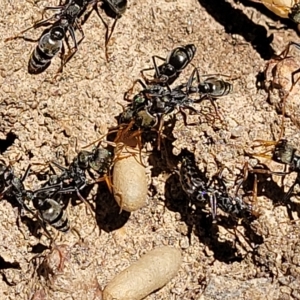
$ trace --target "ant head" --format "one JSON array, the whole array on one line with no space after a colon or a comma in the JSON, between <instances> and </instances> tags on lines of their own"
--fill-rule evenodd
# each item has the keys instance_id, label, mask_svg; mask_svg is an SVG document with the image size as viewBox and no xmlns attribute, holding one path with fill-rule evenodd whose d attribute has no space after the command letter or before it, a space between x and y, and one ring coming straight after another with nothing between
<instances>
[{"instance_id":1,"label":"ant head","mask_svg":"<svg viewBox=\"0 0 300 300\"><path fill-rule=\"evenodd\" d=\"M81 169L87 169L89 167L89 163L91 158L91 153L87 151L83 151L85 150L79 152L77 157L78 161L78 164Z\"/></svg>"},{"instance_id":2,"label":"ant head","mask_svg":"<svg viewBox=\"0 0 300 300\"><path fill-rule=\"evenodd\" d=\"M158 118L155 116L151 115L148 111L149 110L141 110L137 112L136 120L135 120L138 127L145 128L151 128L156 126L158 122Z\"/></svg>"},{"instance_id":3,"label":"ant head","mask_svg":"<svg viewBox=\"0 0 300 300\"><path fill-rule=\"evenodd\" d=\"M291 164L293 160L296 149L291 146L287 141L283 139L278 142L275 147L272 158L274 161L285 164Z\"/></svg>"},{"instance_id":4,"label":"ant head","mask_svg":"<svg viewBox=\"0 0 300 300\"><path fill-rule=\"evenodd\" d=\"M107 173L112 163L113 158L113 154L109 151L107 149L101 148L97 148L94 152L94 154L92 159L90 162L90 167L94 170L99 173Z\"/></svg>"}]
</instances>

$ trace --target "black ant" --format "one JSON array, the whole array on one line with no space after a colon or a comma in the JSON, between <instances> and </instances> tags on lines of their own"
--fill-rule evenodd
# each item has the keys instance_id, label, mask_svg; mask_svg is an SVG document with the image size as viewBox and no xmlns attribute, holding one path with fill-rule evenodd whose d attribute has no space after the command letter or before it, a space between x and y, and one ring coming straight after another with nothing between
<instances>
[{"instance_id":1,"label":"black ant","mask_svg":"<svg viewBox=\"0 0 300 300\"><path fill-rule=\"evenodd\" d=\"M19 38L25 38L19 35L32 29L36 29L42 26L52 25L48 31L40 37L38 45L32 54L29 63L29 73L34 74L38 74L45 70L50 64L51 59L60 51L65 52L63 43L63 39L65 39L67 30L70 33L74 46L65 57L62 58L61 67L58 72L62 71L64 65L68 62L78 49L78 46L84 38L84 33L78 21L78 17L85 11L90 2L89 0L70 0L62 6L52 7L45 7L43 11L43 17L47 10L59 11L49 18L45 20L42 17L42 20L37 22L32 26L24 30L16 36L8 38L5 41L13 40ZM79 29L82 36L79 42L77 41L75 35L75 29Z\"/></svg>"},{"instance_id":2,"label":"black ant","mask_svg":"<svg viewBox=\"0 0 300 300\"><path fill-rule=\"evenodd\" d=\"M21 179L15 175L11 166L7 167L6 165L1 163L0 166L0 174L1 196L2 197L5 195L9 197L16 199L21 208L24 209L33 215L36 215L33 209L29 207L29 204L32 203L37 212L37 216L43 227L48 235L51 236L46 229L45 224L46 223L63 232L68 231L69 225L67 215L64 209L56 200L50 199L50 194L48 194L44 197L39 196L39 191L33 191L25 189L23 182L27 177L31 169L30 164ZM52 189L52 195L54 192Z\"/></svg>"},{"instance_id":3,"label":"black ant","mask_svg":"<svg viewBox=\"0 0 300 300\"><path fill-rule=\"evenodd\" d=\"M200 76L199 72L197 68L195 68L192 73L187 84L186 83L186 87L189 93L198 93L202 99L206 97L213 98L217 98L225 96L232 92L232 84L216 77L209 77L202 81L200 80ZM197 85L195 86L192 85L195 77L196 74L196 81Z\"/></svg>"},{"instance_id":4,"label":"black ant","mask_svg":"<svg viewBox=\"0 0 300 300\"><path fill-rule=\"evenodd\" d=\"M112 154L108 150L100 148L95 148L93 152L85 151L80 151L77 156L73 160L71 164L67 167L62 166L55 162L51 163L63 172L59 175L52 175L46 184L46 186L36 191L40 193L44 192L48 193L54 190L54 194L64 194L76 192L79 199L87 205L90 210L92 210L88 202L84 198L81 194L80 191L84 189L88 183L86 175L87 170L93 179L94 177L90 170L94 170L95 172L106 180L105 174L107 174L111 164L112 158ZM102 181L98 177L95 182Z\"/></svg>"},{"instance_id":5,"label":"black ant","mask_svg":"<svg viewBox=\"0 0 300 300\"><path fill-rule=\"evenodd\" d=\"M100 0L69 0L63 5L55 7L45 7L43 13L48 10L59 11L45 21L43 18L32 26L24 30L18 35L6 39L5 42L19 38L28 39L21 35L31 29L36 29L42 26L47 26L50 24L51 26L40 38L37 45L30 58L28 66L28 70L30 74L38 74L44 71L50 64L52 59L58 52L62 51L62 57L61 66L58 71L58 73L62 71L67 62L72 58L77 51L79 45L85 37L79 19L85 12L89 6L93 6L107 30L106 37L105 48L106 58L108 57L107 52L107 46L117 22L118 18L125 12L127 5L127 0L106 0L103 2L108 4L111 10L115 13L116 17L110 34L108 34L108 27L98 12L97 5ZM65 52L63 41L66 37L68 31L73 42L73 48L69 49L68 53L64 56ZM75 29L80 30L81 37L78 42L75 35Z\"/></svg>"},{"instance_id":6,"label":"black ant","mask_svg":"<svg viewBox=\"0 0 300 300\"><path fill-rule=\"evenodd\" d=\"M157 83L170 85L177 79L179 75L187 66L193 59L196 52L196 48L194 44L189 44L185 46L180 46L175 48L168 54L167 58L163 58L158 56L152 56L153 63L155 71L154 80L149 80L145 77L144 72L153 69L153 68L141 70L141 75L147 83L155 82ZM158 66L155 59L159 59L165 62L162 65Z\"/></svg>"},{"instance_id":7,"label":"black ant","mask_svg":"<svg viewBox=\"0 0 300 300\"><path fill-rule=\"evenodd\" d=\"M216 215L216 211L218 207L223 211L236 218L249 218L253 217L252 206L246 203L238 196L233 197L228 194L224 183L220 176L215 176L217 183L216 187L212 186L213 181L209 182L204 173L200 171L196 165L194 154L193 154L185 149L181 153L182 162L179 173L180 181L183 190L191 199L201 203L209 203L211 208L212 218L215 219Z\"/></svg>"}]
</instances>

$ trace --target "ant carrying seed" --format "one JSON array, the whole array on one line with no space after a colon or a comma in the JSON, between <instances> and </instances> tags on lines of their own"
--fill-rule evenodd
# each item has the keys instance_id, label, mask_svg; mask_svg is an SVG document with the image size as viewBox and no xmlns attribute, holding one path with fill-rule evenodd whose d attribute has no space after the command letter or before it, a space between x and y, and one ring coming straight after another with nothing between
<instances>
[{"instance_id":1,"label":"ant carrying seed","mask_svg":"<svg viewBox=\"0 0 300 300\"><path fill-rule=\"evenodd\" d=\"M133 130L133 121L128 124L124 124L119 126L117 130L111 130L108 134L116 133L116 136L113 142L107 141L103 141L103 137L94 143L98 142L97 149L101 143L105 143L113 147L114 147L114 155L112 161L112 175L110 175L106 181L110 190L112 190L115 199L120 207L120 211L124 210L130 212L136 210L145 205L148 190L147 185L147 180L145 168L142 158L141 150L142 146L141 139L141 130ZM101 178L95 181L103 181Z\"/></svg>"}]
</instances>

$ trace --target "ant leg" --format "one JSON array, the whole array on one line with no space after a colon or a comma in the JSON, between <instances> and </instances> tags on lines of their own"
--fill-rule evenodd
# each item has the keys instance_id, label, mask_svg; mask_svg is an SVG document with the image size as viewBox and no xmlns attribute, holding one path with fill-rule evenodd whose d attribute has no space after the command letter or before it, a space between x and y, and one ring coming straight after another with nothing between
<instances>
[{"instance_id":1,"label":"ant leg","mask_svg":"<svg viewBox=\"0 0 300 300\"><path fill-rule=\"evenodd\" d=\"M107 47L112 35L116 25L117 21L120 18L116 17L112 26L110 34L109 33L109 27L107 23L105 22L98 9L97 2L97 0L94 6L94 7L94 8L97 14L104 26L106 30L105 37L105 55L107 63L109 61L108 48L109 47Z\"/></svg>"},{"instance_id":2,"label":"ant leg","mask_svg":"<svg viewBox=\"0 0 300 300\"><path fill-rule=\"evenodd\" d=\"M21 226L22 221L21 218L23 216L22 209L23 208L19 209L18 208L18 213L16 221L16 224L19 230L23 236L25 240L28 240L28 234L27 236L26 232L24 232ZM33 215L35 215L34 213Z\"/></svg>"},{"instance_id":3,"label":"ant leg","mask_svg":"<svg viewBox=\"0 0 300 300\"><path fill-rule=\"evenodd\" d=\"M65 52L65 46L63 42L62 45L61 51L60 55L61 61L60 67L56 73L53 79L54 79L54 81L56 80L59 75L59 74L63 72L64 64L64 57L66 56L65 54L66 50ZM69 44L68 45L69 47Z\"/></svg>"},{"instance_id":4,"label":"ant leg","mask_svg":"<svg viewBox=\"0 0 300 300\"><path fill-rule=\"evenodd\" d=\"M73 51L72 50L72 48L70 52L72 53L69 53L64 60L64 65L72 58L77 51L79 46L84 39L85 37L84 31L83 30L79 23L77 23L76 26L78 29L81 35L81 39L77 42L75 35L74 28L72 27L70 27L69 31L74 44Z\"/></svg>"},{"instance_id":5,"label":"ant leg","mask_svg":"<svg viewBox=\"0 0 300 300\"><path fill-rule=\"evenodd\" d=\"M41 22L44 18L45 12L48 10L56 11L57 10L61 11L61 12L67 8L70 4L66 5L61 5L54 7L44 7L42 14L42 17ZM54 17L53 15L52 17ZM56 18L56 15L55 16Z\"/></svg>"},{"instance_id":6,"label":"ant leg","mask_svg":"<svg viewBox=\"0 0 300 300\"><path fill-rule=\"evenodd\" d=\"M142 87L144 89L148 88L147 87L143 82L141 79L138 79L133 82L133 86L127 91L125 93L123 98L125 101L132 102L131 96L132 96L134 88L138 82Z\"/></svg>"},{"instance_id":7,"label":"ant leg","mask_svg":"<svg viewBox=\"0 0 300 300\"><path fill-rule=\"evenodd\" d=\"M185 126L189 126L198 125L198 124L194 122L195 123L188 123L187 120L187 116L188 116L186 112L185 113L184 109L189 109L187 110L191 111L196 114L201 114L201 112L190 106L186 105L184 108L182 107L179 108L179 112L180 112L183 118L183 121Z\"/></svg>"},{"instance_id":8,"label":"ant leg","mask_svg":"<svg viewBox=\"0 0 300 300\"><path fill-rule=\"evenodd\" d=\"M282 138L284 135L284 124L285 112L286 102L287 96L283 98L282 105L282 115L281 124L279 136L278 140L282 139Z\"/></svg>"},{"instance_id":9,"label":"ant leg","mask_svg":"<svg viewBox=\"0 0 300 300\"><path fill-rule=\"evenodd\" d=\"M208 99L211 103L214 108L216 114L219 120L224 124L222 120L224 120L224 117L221 117L220 112L219 114L219 110L215 102L215 99L212 98L208 96Z\"/></svg>"},{"instance_id":10,"label":"ant leg","mask_svg":"<svg viewBox=\"0 0 300 300\"><path fill-rule=\"evenodd\" d=\"M63 166L59 164L54 161L51 161L52 165L53 164L62 171L63 171L63 172L68 170L68 168Z\"/></svg>"},{"instance_id":11,"label":"ant leg","mask_svg":"<svg viewBox=\"0 0 300 300\"><path fill-rule=\"evenodd\" d=\"M24 174L21 179L21 183L22 182L26 179L29 174L29 173L31 170L31 164L29 164Z\"/></svg>"},{"instance_id":12,"label":"ant leg","mask_svg":"<svg viewBox=\"0 0 300 300\"><path fill-rule=\"evenodd\" d=\"M254 174L254 181L252 194L253 199L252 203L253 201L253 206L254 208L257 207L257 185L258 181L257 178L257 174Z\"/></svg>"},{"instance_id":13,"label":"ant leg","mask_svg":"<svg viewBox=\"0 0 300 300\"><path fill-rule=\"evenodd\" d=\"M151 57L153 58L152 59L155 71L155 77L159 78L161 76L158 65L157 66L156 59L158 59L165 62L166 60L166 58L163 58L159 56L155 55Z\"/></svg>"},{"instance_id":14,"label":"ant leg","mask_svg":"<svg viewBox=\"0 0 300 300\"><path fill-rule=\"evenodd\" d=\"M121 214L123 210L123 203L122 194L120 193L116 193L115 192L114 197L118 196L120 200L118 203L121 203L119 204L120 208L119 214Z\"/></svg>"},{"instance_id":15,"label":"ant leg","mask_svg":"<svg viewBox=\"0 0 300 300\"><path fill-rule=\"evenodd\" d=\"M78 48L82 41L84 40L85 36L83 31L80 25L78 24L76 24L82 36L80 40L77 42L75 35L74 28L72 27L69 28L70 35L74 44L74 46L70 49L69 50L67 54L65 54L65 48L63 45L62 50L61 66L58 70L56 75L57 77L58 73L62 73L63 69L67 63L68 63L78 50Z\"/></svg>"},{"instance_id":16,"label":"ant leg","mask_svg":"<svg viewBox=\"0 0 300 300\"><path fill-rule=\"evenodd\" d=\"M254 170L250 170L248 171L254 174L256 173L259 174L265 174L269 175L284 176L289 174L292 172L278 172L265 169L252 169Z\"/></svg>"},{"instance_id":17,"label":"ant leg","mask_svg":"<svg viewBox=\"0 0 300 300\"><path fill-rule=\"evenodd\" d=\"M237 183L237 187L235 192L235 196L238 196L238 191L242 188L240 187L244 184L248 177L249 173L249 166L248 162L245 162L244 166L243 167L243 174L242 178L241 178L239 183L238 184L238 179L235 180L235 186Z\"/></svg>"},{"instance_id":18,"label":"ant leg","mask_svg":"<svg viewBox=\"0 0 300 300\"><path fill-rule=\"evenodd\" d=\"M141 130L137 130L136 133L135 131L131 137L132 138L137 137L137 143L139 158L140 159L136 161L142 165L142 166L146 168L146 166L143 162L142 157L142 142L141 138L142 132Z\"/></svg>"},{"instance_id":19,"label":"ant leg","mask_svg":"<svg viewBox=\"0 0 300 300\"><path fill-rule=\"evenodd\" d=\"M278 58L284 59L289 57L287 56L290 51L290 47L293 46L295 46L299 51L300 49L300 44L298 43L297 43L290 41L287 46L278 56Z\"/></svg>"},{"instance_id":20,"label":"ant leg","mask_svg":"<svg viewBox=\"0 0 300 300\"><path fill-rule=\"evenodd\" d=\"M157 131L158 136L157 145L157 150L160 151L161 141L163 128L164 122L163 116L160 116L162 117L158 117L160 118L158 132Z\"/></svg>"},{"instance_id":21,"label":"ant leg","mask_svg":"<svg viewBox=\"0 0 300 300\"><path fill-rule=\"evenodd\" d=\"M255 191L257 195L257 175L255 174L264 174L271 175L284 176L290 173L285 172L276 172L266 169L252 169L250 170L248 162L245 162L243 169L243 174L242 178L238 184L236 189L235 196L239 195L238 194L238 192L243 184L247 179L250 173L254 174L254 182L253 195ZM235 184L237 184L238 180L235 180ZM256 184L256 188L255 186Z\"/></svg>"},{"instance_id":22,"label":"ant leg","mask_svg":"<svg viewBox=\"0 0 300 300\"><path fill-rule=\"evenodd\" d=\"M187 94L192 93L195 91L191 90L192 84L194 80L195 74L196 74L197 85L198 84L200 84L200 77L199 72L197 68L194 68L190 76L186 85L186 92ZM195 92L197 90L196 88Z\"/></svg>"},{"instance_id":23,"label":"ant leg","mask_svg":"<svg viewBox=\"0 0 300 300\"><path fill-rule=\"evenodd\" d=\"M199 111L192 107L188 105L184 105L186 106L184 108L188 109L194 113L200 115L200 114L204 115L207 122L212 122L210 123L208 124L213 124L215 120L215 117L212 115L214 114L206 113ZM199 123L189 123L191 124L187 124L190 125L196 125Z\"/></svg>"},{"instance_id":24,"label":"ant leg","mask_svg":"<svg viewBox=\"0 0 300 300\"><path fill-rule=\"evenodd\" d=\"M105 54L107 62L109 60L108 49L108 45L113 33L116 26L117 22L119 18L117 17L116 17L113 23L112 27L110 31L110 34L108 34L108 29L106 33L105 48Z\"/></svg>"},{"instance_id":25,"label":"ant leg","mask_svg":"<svg viewBox=\"0 0 300 300\"><path fill-rule=\"evenodd\" d=\"M1 192L0 197L0 201L2 199L5 194L12 186L13 185L10 185L8 186Z\"/></svg>"},{"instance_id":26,"label":"ant leg","mask_svg":"<svg viewBox=\"0 0 300 300\"><path fill-rule=\"evenodd\" d=\"M146 83L148 84L150 83L152 83L156 80L152 80L148 79L144 73L147 71L153 70L155 68L144 68L146 69L142 69L140 72L141 76Z\"/></svg>"},{"instance_id":27,"label":"ant leg","mask_svg":"<svg viewBox=\"0 0 300 300\"><path fill-rule=\"evenodd\" d=\"M160 60L165 61L165 59L161 57L157 56L152 56L152 60L153 64L154 67L142 69L140 72L140 73L142 77L145 81L147 84L151 84L160 82L159 78L160 78L159 66L158 68L155 58ZM156 79L148 79L144 73L144 72L149 71L154 69L155 71L155 75Z\"/></svg>"},{"instance_id":28,"label":"ant leg","mask_svg":"<svg viewBox=\"0 0 300 300\"><path fill-rule=\"evenodd\" d=\"M22 31L18 34L14 36L9 37L4 40L4 42L6 42L18 39L22 39L26 38L21 34L23 34L28 31L32 29L36 29L42 26L46 26L46 24L50 22L53 18L54 20L54 16L53 16L48 19L40 21Z\"/></svg>"},{"instance_id":29,"label":"ant leg","mask_svg":"<svg viewBox=\"0 0 300 300\"><path fill-rule=\"evenodd\" d=\"M45 234L50 240L50 244L51 246L52 242L54 242L54 240L51 235L47 228L46 229L46 224L41 216L37 213L33 214L35 215L38 221L38 222L43 230L44 230Z\"/></svg>"},{"instance_id":30,"label":"ant leg","mask_svg":"<svg viewBox=\"0 0 300 300\"><path fill-rule=\"evenodd\" d=\"M92 215L94 214L92 213L94 213L92 208L88 201L83 197L77 188L75 189L77 194L77 195L82 202L86 205Z\"/></svg>"},{"instance_id":31,"label":"ant leg","mask_svg":"<svg viewBox=\"0 0 300 300\"><path fill-rule=\"evenodd\" d=\"M64 250L63 248L67 249L66 248L69 246L65 245L56 245L55 242L53 247L51 243L51 250L49 254L54 253L52 252L57 251L59 258L59 263L57 267L57 270L60 272L62 272L64 268L65 264L66 259L67 261L67 256L62 253L66 251L61 251L60 248L62 248ZM57 238L53 239L56 240L56 239Z\"/></svg>"},{"instance_id":32,"label":"ant leg","mask_svg":"<svg viewBox=\"0 0 300 300\"><path fill-rule=\"evenodd\" d=\"M253 145L252 148L263 147L275 146L277 145L279 141L271 141L261 140L257 139L259 140L254 140L254 142L258 142L258 145ZM269 153L274 150L269 149L259 153L251 153L245 152L245 154L250 156L253 157L260 157L268 159L272 159L272 155L266 153Z\"/></svg>"},{"instance_id":33,"label":"ant leg","mask_svg":"<svg viewBox=\"0 0 300 300\"><path fill-rule=\"evenodd\" d=\"M187 121L187 115L183 108L181 106L179 109L180 114L181 113L183 120L185 126L191 125L192 124L188 124Z\"/></svg>"},{"instance_id":34,"label":"ant leg","mask_svg":"<svg viewBox=\"0 0 300 300\"><path fill-rule=\"evenodd\" d=\"M289 189L287 193L284 197L283 200L285 202L287 202L289 199L290 198L295 186L298 184L299 184L300 175L298 172L297 177L295 181L291 187Z\"/></svg>"},{"instance_id":35,"label":"ant leg","mask_svg":"<svg viewBox=\"0 0 300 300\"><path fill-rule=\"evenodd\" d=\"M212 219L215 220L217 213L217 200L215 194L213 194L209 196L210 205L211 209Z\"/></svg>"},{"instance_id":36,"label":"ant leg","mask_svg":"<svg viewBox=\"0 0 300 300\"><path fill-rule=\"evenodd\" d=\"M109 179L113 176L109 176L105 175L103 177L99 178L96 179L95 182L96 183L105 181L108 188L111 194L113 191L113 185L111 179Z\"/></svg>"},{"instance_id":37,"label":"ant leg","mask_svg":"<svg viewBox=\"0 0 300 300\"><path fill-rule=\"evenodd\" d=\"M72 226L71 228L70 226L70 231L76 234L77 238L78 238L79 242L83 242L84 238L82 238L79 232L76 228ZM101 233L101 230L100 231Z\"/></svg>"},{"instance_id":38,"label":"ant leg","mask_svg":"<svg viewBox=\"0 0 300 300\"><path fill-rule=\"evenodd\" d=\"M97 149L100 146L104 138L109 134L115 133L119 131L117 130L113 130L111 131L107 134L101 136L101 137L87 145L81 148L84 149L89 148L91 146L97 143L98 143L96 147ZM107 143L109 145L115 146L115 143L107 141L104 142Z\"/></svg>"},{"instance_id":39,"label":"ant leg","mask_svg":"<svg viewBox=\"0 0 300 300\"><path fill-rule=\"evenodd\" d=\"M263 146L266 147L270 146L274 146L279 142L277 141L271 141L256 139L258 140L254 140L254 142L258 142L260 144L256 145L251 146L254 148L255 148ZM269 152L268 150L267 152Z\"/></svg>"},{"instance_id":40,"label":"ant leg","mask_svg":"<svg viewBox=\"0 0 300 300\"><path fill-rule=\"evenodd\" d=\"M260 216L260 213L258 207L258 202L257 198L258 190L257 188L258 184L257 174L254 174L254 181L252 195L252 207L251 212L253 216L258 217Z\"/></svg>"}]
</instances>

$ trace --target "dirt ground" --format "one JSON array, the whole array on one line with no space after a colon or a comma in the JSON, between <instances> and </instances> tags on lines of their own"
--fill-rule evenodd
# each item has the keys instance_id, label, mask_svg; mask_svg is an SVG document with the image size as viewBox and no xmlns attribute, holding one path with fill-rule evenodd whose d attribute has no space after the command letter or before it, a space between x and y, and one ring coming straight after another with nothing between
<instances>
[{"instance_id":1,"label":"dirt ground","mask_svg":"<svg viewBox=\"0 0 300 300\"><path fill-rule=\"evenodd\" d=\"M247 157L244 151L253 151L254 140L259 139L274 141L279 137L282 116L278 114L274 102L267 101L267 93L256 85L258 76L272 56L281 52L289 41L297 41L296 25L286 20L280 20L261 5L244 0L239 2L218 0L129 0L128 9L118 23L109 49L111 62L106 63L104 51L105 28L94 12L83 26L85 37L73 59L67 64L62 75L53 80L60 63L59 57L55 57L50 67L40 75L30 75L27 71L28 59L36 44L20 39L5 43L4 39L21 31L40 18L43 7L58 5L57 1L13 0L2 2L0 14L0 86L0 149L1 157L12 164L16 173L22 175L30 162L34 171L40 171L51 159L64 164L65 158L70 162L76 154L76 139L78 149L94 141L117 124L115 117L122 111L123 95L140 75L140 70L151 66L151 55L165 56L176 46L193 43L198 48L192 65L199 67L201 74L225 74L233 78L233 93L216 101L223 122L216 122L215 127L199 120L199 116L190 116L188 121L198 121L198 125L185 127L179 113L174 130L173 154L177 156L181 149L186 148L195 153L199 168L207 167L207 177L218 171L218 162L227 167L224 173L230 192L234 193L234 180L241 172ZM73 230L57 237L49 257L49 239L35 228L39 224L24 215L19 222L17 205L4 199L0 203L0 272L2 276L0 283L0 299L101 299L101 290L117 274L149 250L162 245L174 246L182 251L183 262L177 276L163 288L148 296L148 300L167 299L300 299L300 247L299 206L295 195L289 207L280 202L295 178L295 173L285 177L283 186L279 177L259 176L258 199L259 217L252 222L234 221L221 212L214 224L208 211L189 207L187 197L181 189L177 174L167 168L163 155L156 153L149 156L149 189L147 206L133 213L121 212L104 185L95 186L86 198L96 210L96 220L81 202L70 207L68 213ZM297 96L287 99L294 103L294 118L288 115L285 119L285 136L300 150ZM186 82L193 68L190 64L176 82ZM34 189L39 187L34 175L26 179L26 187ZM261 160L272 170L283 170L281 166L267 159ZM43 29L30 30L25 36L38 39ZM251 198L251 182L241 190ZM57 265L59 252L62 256L62 265ZM202 105L210 108L211 104L206 100ZM104 14L110 25L113 21ZM300 59L300 54L295 51L294 55Z\"/></svg>"}]
</instances>

